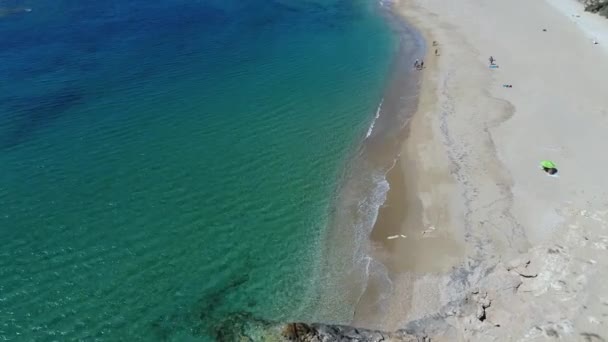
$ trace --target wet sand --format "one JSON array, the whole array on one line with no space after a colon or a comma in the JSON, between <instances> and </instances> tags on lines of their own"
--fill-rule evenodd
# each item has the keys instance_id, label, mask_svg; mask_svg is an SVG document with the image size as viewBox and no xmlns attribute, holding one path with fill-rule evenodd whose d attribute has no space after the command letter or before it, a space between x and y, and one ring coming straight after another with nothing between
<instances>
[{"instance_id":1,"label":"wet sand","mask_svg":"<svg viewBox=\"0 0 608 342\"><path fill-rule=\"evenodd\" d=\"M386 174L390 187L385 203L381 207L370 237L372 244L372 257L387 267L392 286L390 293L383 293L371 282L359 303L354 323L375 329L394 330L413 313L412 303L414 288L419 287L432 277L443 275L464 259L463 229L458 223L463 214L454 182L451 177L443 146L441 134L433 129L431 116L438 110L435 99L436 86L434 81L437 57L429 53L432 47L426 46L419 57L425 61L425 68L415 72L420 79L416 109L404 130L398 145L395 166ZM383 296L389 296L383 302L389 305L383 308L377 304ZM425 32L419 32L429 42Z\"/></svg>"},{"instance_id":2,"label":"wet sand","mask_svg":"<svg viewBox=\"0 0 608 342\"><path fill-rule=\"evenodd\" d=\"M396 164L406 132L407 123L416 109L419 79L422 74L410 69L410 63L422 50L423 43L420 36L394 12L382 11L400 41L393 60L385 91L373 118L371 124L349 163L343 176L343 182L336 194L336 206L331 216L330 228L323 240L330 242L324 247L320 269L323 286L314 302L316 315L313 320L368 326L377 314L385 310L388 297L392 292L392 285L387 273L388 262L376 254L376 242L370 239L374 223L379 215L380 205L394 202L384 198L406 193L402 191L387 191L387 183L401 166ZM400 175L394 181L402 184ZM343 320L347 315L348 321Z\"/></svg>"}]
</instances>

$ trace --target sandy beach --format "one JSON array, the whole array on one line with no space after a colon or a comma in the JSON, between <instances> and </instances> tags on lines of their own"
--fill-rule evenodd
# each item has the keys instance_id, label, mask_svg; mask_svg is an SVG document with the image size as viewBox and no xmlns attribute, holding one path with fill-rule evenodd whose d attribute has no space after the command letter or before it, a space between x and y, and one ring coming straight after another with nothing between
<instances>
[{"instance_id":1,"label":"sandy beach","mask_svg":"<svg viewBox=\"0 0 608 342\"><path fill-rule=\"evenodd\" d=\"M389 173L390 190L372 234L376 257L388 267L393 281L392 306L354 323L388 331L403 329L418 336L432 336L434 341L542 340L546 338L597 341L608 339L608 263L608 181L603 174L608 162L602 151L608 127L608 99L605 94L608 70L608 19L584 12L581 4L568 0L525 1L437 0L403 0L395 6L405 19L419 29L428 43L418 110L412 119L395 168ZM550 177L538 166L543 159L557 163L558 174ZM496 67L490 68L489 56L494 56Z\"/></svg>"}]
</instances>

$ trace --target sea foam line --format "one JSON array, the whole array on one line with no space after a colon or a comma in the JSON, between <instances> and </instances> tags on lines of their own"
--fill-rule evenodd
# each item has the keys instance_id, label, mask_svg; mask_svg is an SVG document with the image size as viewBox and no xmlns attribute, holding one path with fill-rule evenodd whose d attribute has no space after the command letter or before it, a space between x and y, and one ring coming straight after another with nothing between
<instances>
[{"instance_id":1,"label":"sea foam line","mask_svg":"<svg viewBox=\"0 0 608 342\"><path fill-rule=\"evenodd\" d=\"M370 237L378 217L380 208L386 201L390 188L390 184L387 179L388 174L396 165L399 158L395 158L391 166L384 171L372 173L372 189L370 194L362 199L358 204L358 211L361 219L356 226L356 242L359 247L358 250L364 253L359 253L360 259L364 259L367 255L364 251L366 246L365 242L369 242Z\"/></svg>"},{"instance_id":2,"label":"sea foam line","mask_svg":"<svg viewBox=\"0 0 608 342\"><path fill-rule=\"evenodd\" d=\"M380 115L381 110L384 99L382 99L378 107L374 118L367 132L366 137L367 139L371 134L372 132L376 122Z\"/></svg>"},{"instance_id":3,"label":"sea foam line","mask_svg":"<svg viewBox=\"0 0 608 342\"><path fill-rule=\"evenodd\" d=\"M355 265L359 265L364 271L363 287L357 301L357 307L370 284L372 276L383 284L384 288L374 304L383 307L388 304L386 302L390 297L394 290L394 285L389 276L387 267L379 261L372 257L370 250L370 237L378 217L380 208L386 201L388 193L390 189L390 185L387 179L388 174L396 165L398 158L395 158L392 165L384 172L373 174L373 189L371 194L359 203L359 209L362 219L356 226L356 241L357 247L353 256Z\"/></svg>"}]
</instances>

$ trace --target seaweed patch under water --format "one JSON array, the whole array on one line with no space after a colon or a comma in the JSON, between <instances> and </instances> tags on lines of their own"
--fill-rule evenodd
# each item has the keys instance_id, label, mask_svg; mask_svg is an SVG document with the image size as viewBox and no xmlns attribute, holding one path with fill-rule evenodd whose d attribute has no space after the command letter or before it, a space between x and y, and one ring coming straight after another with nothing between
<instances>
[{"instance_id":1,"label":"seaweed patch under water","mask_svg":"<svg viewBox=\"0 0 608 342\"><path fill-rule=\"evenodd\" d=\"M31 139L37 130L47 126L61 117L70 109L83 101L84 94L81 90L73 88L69 88L39 96L27 97L19 97L10 99L5 102L6 110L8 115L3 118L7 122L2 126L9 127L0 139L0 148L3 149L13 148Z\"/></svg>"},{"instance_id":2,"label":"seaweed patch under water","mask_svg":"<svg viewBox=\"0 0 608 342\"><path fill-rule=\"evenodd\" d=\"M151 323L152 329L158 339L163 341L168 340L175 334L186 331L195 336L202 336L216 334L220 331L225 331L227 317L231 317L236 314L225 312L225 307L224 303L232 292L236 291L242 286L249 281L249 275L246 274L242 276L234 279L226 285L205 296L195 303L190 310L183 312L179 312L160 317ZM247 315L247 313L241 312L236 316ZM226 334L226 331L220 334Z\"/></svg>"}]
</instances>

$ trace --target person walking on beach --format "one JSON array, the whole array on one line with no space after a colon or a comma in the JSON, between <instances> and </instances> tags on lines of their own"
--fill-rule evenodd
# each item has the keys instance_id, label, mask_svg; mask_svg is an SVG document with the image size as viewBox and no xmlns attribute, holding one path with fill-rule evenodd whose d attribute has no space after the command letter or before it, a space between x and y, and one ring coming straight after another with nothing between
<instances>
[{"instance_id":1,"label":"person walking on beach","mask_svg":"<svg viewBox=\"0 0 608 342\"><path fill-rule=\"evenodd\" d=\"M494 62L495 60L493 56L490 56L489 59L490 65L494 65Z\"/></svg>"},{"instance_id":2,"label":"person walking on beach","mask_svg":"<svg viewBox=\"0 0 608 342\"><path fill-rule=\"evenodd\" d=\"M415 68L418 69L419 69L420 65L420 63L418 59L416 59L414 65Z\"/></svg>"},{"instance_id":3,"label":"person walking on beach","mask_svg":"<svg viewBox=\"0 0 608 342\"><path fill-rule=\"evenodd\" d=\"M419 65L419 69L422 70L424 67L424 61L422 60Z\"/></svg>"}]
</instances>

